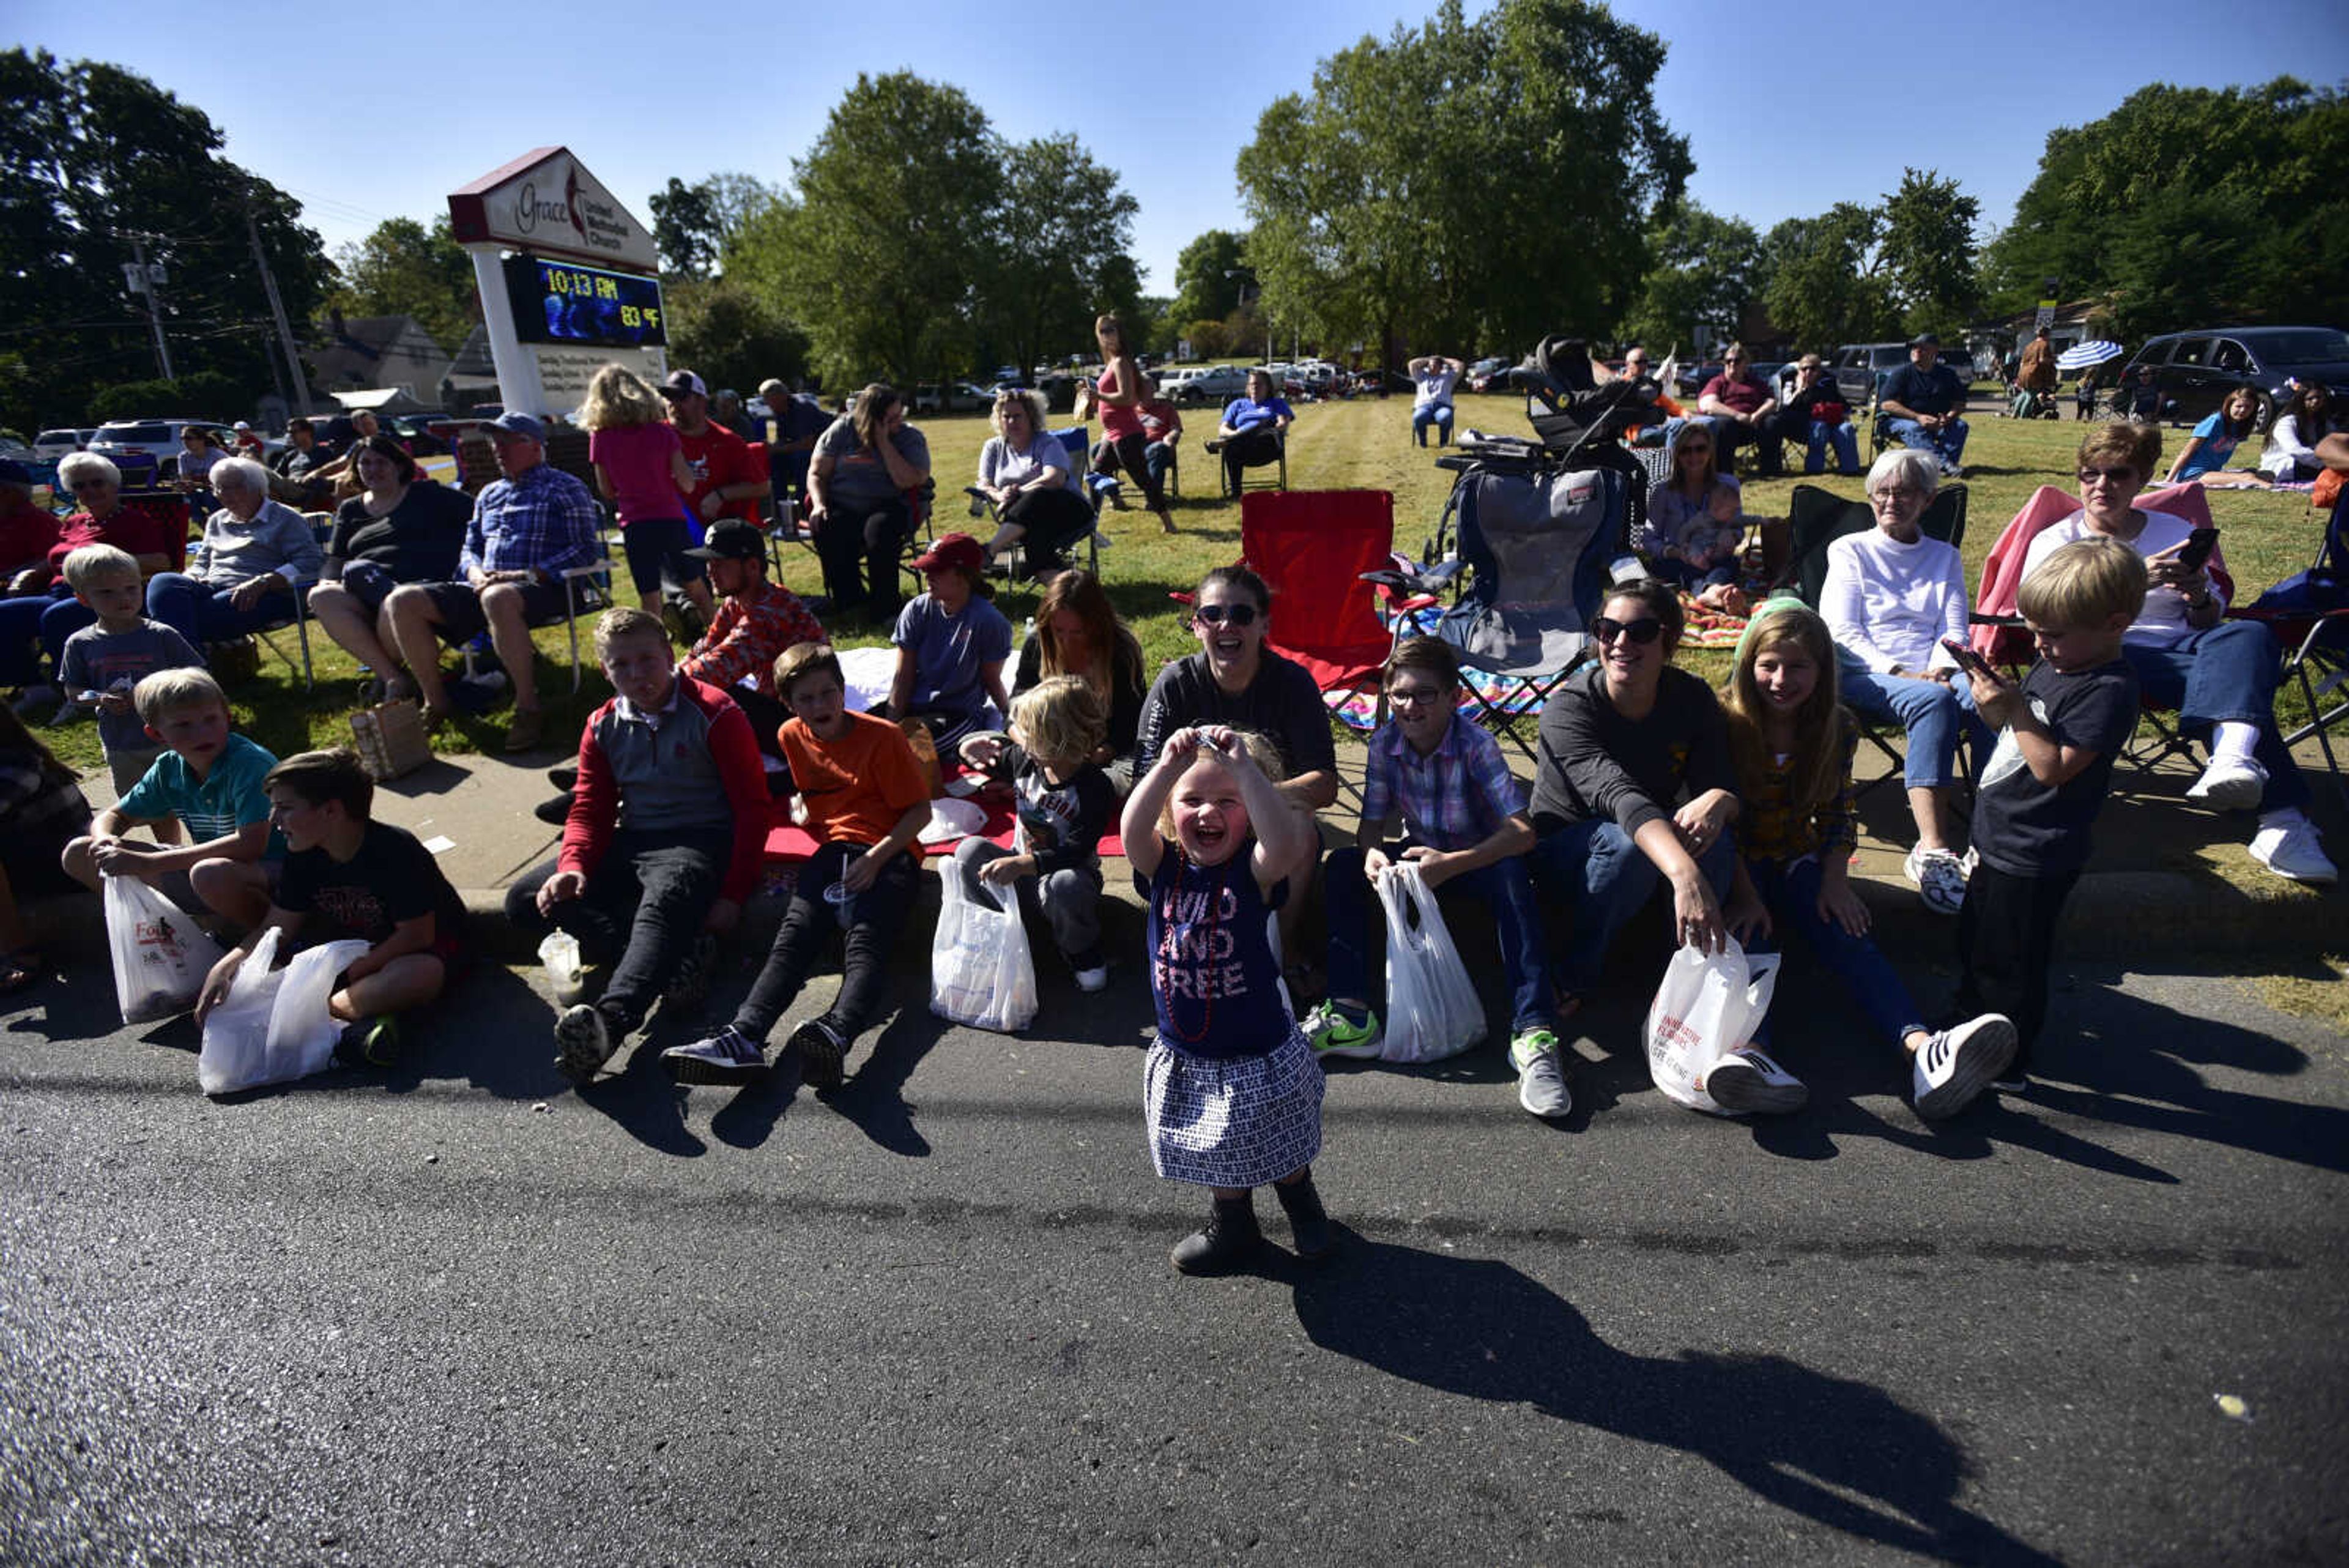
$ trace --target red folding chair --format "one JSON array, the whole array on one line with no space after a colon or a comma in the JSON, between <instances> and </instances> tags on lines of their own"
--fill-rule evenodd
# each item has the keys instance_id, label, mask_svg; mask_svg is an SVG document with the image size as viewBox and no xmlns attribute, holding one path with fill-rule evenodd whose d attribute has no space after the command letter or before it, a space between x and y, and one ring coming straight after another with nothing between
<instances>
[{"instance_id":1,"label":"red folding chair","mask_svg":"<svg viewBox=\"0 0 2349 1568\"><path fill-rule=\"evenodd\" d=\"M1265 580L1275 597L1267 646L1309 670L1326 701L1379 691L1379 675L1407 621L1381 619L1379 601L1387 599L1391 615L1436 603L1432 595L1399 600L1387 587L1367 580L1370 574L1392 571L1393 503L1392 493L1379 490L1251 492L1242 495L1242 552L1245 564Z\"/></svg>"}]
</instances>

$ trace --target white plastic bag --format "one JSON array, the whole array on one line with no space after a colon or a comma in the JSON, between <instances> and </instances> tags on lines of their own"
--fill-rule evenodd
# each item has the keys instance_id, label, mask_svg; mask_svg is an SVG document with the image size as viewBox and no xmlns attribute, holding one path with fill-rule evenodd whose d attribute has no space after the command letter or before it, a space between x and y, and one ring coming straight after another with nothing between
<instances>
[{"instance_id":1,"label":"white plastic bag","mask_svg":"<svg viewBox=\"0 0 2349 1568\"><path fill-rule=\"evenodd\" d=\"M1009 884L990 890L999 903L965 898L957 868L949 865L941 877L943 903L933 943L932 1012L951 1021L990 1031L1016 1032L1032 1023L1038 1006L1037 981L1015 889Z\"/></svg>"},{"instance_id":2,"label":"white plastic bag","mask_svg":"<svg viewBox=\"0 0 2349 1568\"><path fill-rule=\"evenodd\" d=\"M139 877L120 876L103 878L103 904L119 1003L126 1024L138 1024L173 1016L191 1008L212 965L223 956L222 948L202 931L193 919Z\"/></svg>"},{"instance_id":3,"label":"white plastic bag","mask_svg":"<svg viewBox=\"0 0 2349 1568\"><path fill-rule=\"evenodd\" d=\"M1374 883L1385 918L1387 946L1387 1006L1381 1059L1398 1063L1423 1063L1448 1057L1470 1048L1485 1037L1486 1022L1483 1004L1451 939L1433 892L1428 888L1417 863L1396 860Z\"/></svg>"},{"instance_id":4,"label":"white plastic bag","mask_svg":"<svg viewBox=\"0 0 2349 1568\"><path fill-rule=\"evenodd\" d=\"M198 1064L199 1087L211 1096L309 1075L328 1066L340 1026L327 1012L335 976L368 950L368 942L354 940L326 943L301 953L282 971L274 967L281 932L274 928L262 937L239 968L226 999L206 1017Z\"/></svg>"},{"instance_id":5,"label":"white plastic bag","mask_svg":"<svg viewBox=\"0 0 2349 1568\"><path fill-rule=\"evenodd\" d=\"M1780 961L1779 954L1746 955L1733 939L1727 939L1723 952L1709 957L1692 945L1682 946L1672 956L1648 1015L1645 1038L1651 1077L1657 1087L1674 1102L1709 1114L1730 1115L1702 1089L1707 1075L1722 1055L1747 1045L1769 1009Z\"/></svg>"}]
</instances>

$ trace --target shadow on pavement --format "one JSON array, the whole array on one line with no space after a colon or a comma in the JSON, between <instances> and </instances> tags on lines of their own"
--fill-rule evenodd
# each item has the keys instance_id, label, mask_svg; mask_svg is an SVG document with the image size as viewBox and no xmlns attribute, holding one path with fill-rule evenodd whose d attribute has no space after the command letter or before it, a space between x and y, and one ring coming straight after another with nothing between
<instances>
[{"instance_id":1,"label":"shadow on pavement","mask_svg":"<svg viewBox=\"0 0 2349 1568\"><path fill-rule=\"evenodd\" d=\"M909 1158L928 1157L932 1147L913 1122L913 1106L904 1098L903 1088L918 1064L944 1034L948 1026L916 1002L902 1007L874 1040L870 1054L840 1087L819 1092L818 1098L858 1127L875 1146Z\"/></svg>"},{"instance_id":2,"label":"shadow on pavement","mask_svg":"<svg viewBox=\"0 0 2349 1568\"><path fill-rule=\"evenodd\" d=\"M1958 1503L1958 1490L1972 1469L1962 1449L1938 1424L1871 1386L1819 1373L1784 1357L1684 1351L1673 1359L1625 1354L1602 1342L1576 1307L1510 1265L1369 1241L1348 1231L1340 1256L1320 1269L1286 1261L1273 1271L1291 1283L1299 1324L1317 1345L1413 1384L1464 1397L1531 1406L1557 1419L1683 1451L1709 1462L1769 1502L1852 1536L1948 1562L2054 1563Z\"/></svg>"}]
</instances>

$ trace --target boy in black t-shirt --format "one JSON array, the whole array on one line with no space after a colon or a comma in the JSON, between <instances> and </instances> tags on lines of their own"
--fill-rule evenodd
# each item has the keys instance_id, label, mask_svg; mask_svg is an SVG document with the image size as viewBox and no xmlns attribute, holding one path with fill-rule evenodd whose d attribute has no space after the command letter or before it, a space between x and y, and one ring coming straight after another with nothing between
<instances>
[{"instance_id":1,"label":"boy in black t-shirt","mask_svg":"<svg viewBox=\"0 0 2349 1568\"><path fill-rule=\"evenodd\" d=\"M328 1010L347 1024L335 1053L346 1064L389 1065L399 1056L400 1042L394 1016L434 1001L462 964L464 907L429 851L407 830L370 820L373 785L354 752L341 749L301 753L278 763L264 779L274 825L283 833L289 850L265 919L214 967L198 1001L199 1020L223 999L242 962L266 929L280 929L288 948L298 934L316 941L357 939L374 944L338 975Z\"/></svg>"},{"instance_id":2,"label":"boy in black t-shirt","mask_svg":"<svg viewBox=\"0 0 2349 1568\"><path fill-rule=\"evenodd\" d=\"M2041 657L2019 687L1976 671L1970 678L1979 712L2002 733L1981 774L1971 835L1977 863L1969 879L1958 932L1961 971L1956 1005L1960 1013L2002 1012L2014 1023L2019 1043L2010 1069L1993 1086L2013 1093L2027 1087L2030 1049L2044 1020L2053 940L2063 906L2090 855L2090 828L2107 790L2114 759L2133 733L2138 714L2137 680L2121 656L2122 637L2137 614L2149 580L2142 556L2120 540L2079 540L2053 553L2021 586L2017 601Z\"/></svg>"}]
</instances>

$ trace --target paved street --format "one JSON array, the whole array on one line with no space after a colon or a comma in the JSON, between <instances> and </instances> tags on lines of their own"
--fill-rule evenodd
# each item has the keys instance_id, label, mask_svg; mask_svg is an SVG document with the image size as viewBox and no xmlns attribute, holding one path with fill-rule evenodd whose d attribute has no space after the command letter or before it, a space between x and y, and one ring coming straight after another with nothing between
<instances>
[{"instance_id":1,"label":"paved street","mask_svg":"<svg viewBox=\"0 0 2349 1568\"><path fill-rule=\"evenodd\" d=\"M1897 1064L1796 967L1781 988L1784 1057L1814 1085L1812 1110L1775 1127L1714 1123L1663 1104L1627 1043L1643 995L1595 1012L1572 1121L1556 1129L1522 1116L1494 1047L1432 1070L1335 1073L1319 1180L1350 1244L1335 1265L1207 1282L1171 1275L1164 1253L1205 1206L1150 1175L1138 1108L1144 998L1131 963L1105 1000L1044 978L1051 1042L947 1032L919 1008L896 1016L837 1092L673 1090L647 1049L585 1094L564 1090L548 1064L547 1010L521 981L492 969L441 1012L427 1059L387 1083L339 1072L227 1104L196 1092L189 1024L119 1031L102 969L0 1024L0 1560L37 1563L1593 1562L2341 1563L2349 1553L2349 1306L2344 1303L2349 1077L2339 1039L2262 1010L2233 981L2086 969L2059 998L2041 1095L1927 1130L1899 1101Z\"/></svg>"}]
</instances>

